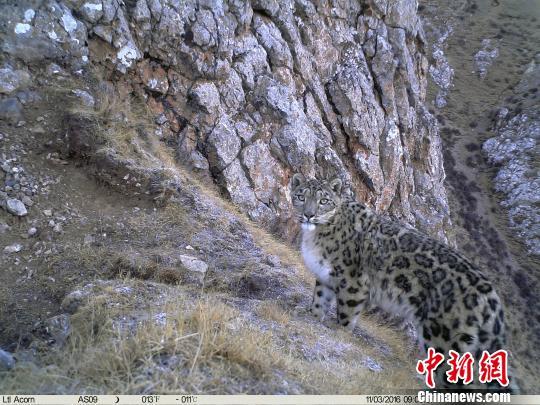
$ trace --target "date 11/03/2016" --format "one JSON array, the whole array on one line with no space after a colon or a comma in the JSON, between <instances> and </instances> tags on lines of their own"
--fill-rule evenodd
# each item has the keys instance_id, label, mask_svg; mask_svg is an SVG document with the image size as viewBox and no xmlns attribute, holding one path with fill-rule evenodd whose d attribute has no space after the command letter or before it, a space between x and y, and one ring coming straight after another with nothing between
<instances>
[{"instance_id":1,"label":"date 11/03/2016","mask_svg":"<svg viewBox=\"0 0 540 405\"><path fill-rule=\"evenodd\" d=\"M413 404L418 402L417 397L418 396L412 395L366 395L366 402L376 404Z\"/></svg>"}]
</instances>

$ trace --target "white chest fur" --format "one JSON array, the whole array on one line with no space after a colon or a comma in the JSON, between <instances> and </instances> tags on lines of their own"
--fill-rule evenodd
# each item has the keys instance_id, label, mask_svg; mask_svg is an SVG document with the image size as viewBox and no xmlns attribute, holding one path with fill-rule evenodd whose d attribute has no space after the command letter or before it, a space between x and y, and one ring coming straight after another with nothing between
<instances>
[{"instance_id":1,"label":"white chest fur","mask_svg":"<svg viewBox=\"0 0 540 405\"><path fill-rule=\"evenodd\" d=\"M331 267L328 261L323 258L321 250L315 244L315 236L317 231L314 227L312 228L303 227L302 234L302 239L301 250L305 265L315 276L322 284L328 284L330 277Z\"/></svg>"}]
</instances>

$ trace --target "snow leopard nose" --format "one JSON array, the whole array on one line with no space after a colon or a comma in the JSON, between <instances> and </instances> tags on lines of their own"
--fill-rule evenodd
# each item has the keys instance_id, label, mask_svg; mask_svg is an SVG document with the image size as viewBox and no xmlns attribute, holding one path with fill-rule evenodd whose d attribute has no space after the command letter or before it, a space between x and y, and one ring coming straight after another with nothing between
<instances>
[{"instance_id":1,"label":"snow leopard nose","mask_svg":"<svg viewBox=\"0 0 540 405\"><path fill-rule=\"evenodd\" d=\"M317 207L316 206L312 201L308 201L304 207L304 215L308 221L309 220L312 219L315 215L317 211Z\"/></svg>"},{"instance_id":2,"label":"snow leopard nose","mask_svg":"<svg viewBox=\"0 0 540 405\"><path fill-rule=\"evenodd\" d=\"M314 218L316 213L314 210L308 210L303 212L305 217L308 221Z\"/></svg>"}]
</instances>

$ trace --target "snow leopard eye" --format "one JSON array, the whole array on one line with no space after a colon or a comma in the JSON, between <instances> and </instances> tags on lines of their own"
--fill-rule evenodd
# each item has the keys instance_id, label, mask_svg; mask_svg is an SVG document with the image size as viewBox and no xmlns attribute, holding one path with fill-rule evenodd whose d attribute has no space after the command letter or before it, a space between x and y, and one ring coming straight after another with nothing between
<instances>
[{"instance_id":1,"label":"snow leopard eye","mask_svg":"<svg viewBox=\"0 0 540 405\"><path fill-rule=\"evenodd\" d=\"M297 195L297 198L298 200L303 202L305 199L306 198L302 195Z\"/></svg>"},{"instance_id":2,"label":"snow leopard eye","mask_svg":"<svg viewBox=\"0 0 540 405\"><path fill-rule=\"evenodd\" d=\"M329 202L329 200L325 198L324 198L320 200L320 204L325 205Z\"/></svg>"}]
</instances>

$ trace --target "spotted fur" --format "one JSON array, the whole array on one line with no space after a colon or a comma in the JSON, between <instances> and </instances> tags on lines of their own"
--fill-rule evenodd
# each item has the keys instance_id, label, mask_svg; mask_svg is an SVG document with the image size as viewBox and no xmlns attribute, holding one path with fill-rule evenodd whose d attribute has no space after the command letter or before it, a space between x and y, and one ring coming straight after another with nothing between
<instances>
[{"instance_id":1,"label":"spotted fur","mask_svg":"<svg viewBox=\"0 0 540 405\"><path fill-rule=\"evenodd\" d=\"M483 273L464 256L440 242L422 233L379 215L359 202L341 198L341 180L326 181L308 180L298 174L292 178L291 193L294 208L302 227L302 254L307 267L317 277L311 312L322 321L333 299L337 301L337 320L343 327L354 328L358 315L373 305L411 321L416 326L422 350L432 347L447 356L450 349L460 353L471 352L478 362L483 350L491 352L501 349L508 349L505 345L504 318L501 302L491 283ZM438 388L457 388L448 386L443 371L437 374Z\"/></svg>"}]
</instances>

